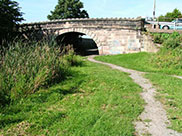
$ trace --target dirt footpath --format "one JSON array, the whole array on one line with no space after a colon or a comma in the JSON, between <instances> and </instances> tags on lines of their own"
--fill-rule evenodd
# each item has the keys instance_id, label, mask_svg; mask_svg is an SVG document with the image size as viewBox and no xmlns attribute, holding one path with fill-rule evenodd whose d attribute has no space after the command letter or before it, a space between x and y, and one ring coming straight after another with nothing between
<instances>
[{"instance_id":1,"label":"dirt footpath","mask_svg":"<svg viewBox=\"0 0 182 136\"><path fill-rule=\"evenodd\" d=\"M134 81L136 83L142 87L143 88L143 92L141 94L142 98L144 99L146 103L145 108L143 112L139 117L139 121L135 122L135 127L136 131L139 136L145 136L149 135L156 136L182 136L182 134L179 133L173 130L167 128L170 124L169 120L167 118L166 112L163 107L163 106L160 102L155 99L156 91L156 90L152 85L149 80L143 77L142 75L146 73L128 69L123 67L112 64L107 63L94 60L94 56L89 56L88 59L89 61L106 65L114 69L121 70L119 71L125 72L130 74L130 76Z\"/></svg>"}]
</instances>

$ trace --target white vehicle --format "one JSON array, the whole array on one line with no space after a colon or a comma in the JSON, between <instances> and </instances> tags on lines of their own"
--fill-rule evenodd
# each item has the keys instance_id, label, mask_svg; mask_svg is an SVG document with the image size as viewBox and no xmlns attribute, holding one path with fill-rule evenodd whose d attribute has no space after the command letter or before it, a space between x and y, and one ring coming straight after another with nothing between
<instances>
[{"instance_id":1,"label":"white vehicle","mask_svg":"<svg viewBox=\"0 0 182 136\"><path fill-rule=\"evenodd\" d=\"M175 19L177 20L173 20L172 22L161 22L150 20L146 20L146 24L147 23L155 25L159 25L159 28L162 29L169 30L167 29L178 30L182 30L182 19Z\"/></svg>"},{"instance_id":2,"label":"white vehicle","mask_svg":"<svg viewBox=\"0 0 182 136\"><path fill-rule=\"evenodd\" d=\"M172 22L159 22L160 28L163 29L168 30L169 29L178 30L182 30L182 19L175 19L177 20L173 20Z\"/></svg>"}]
</instances>

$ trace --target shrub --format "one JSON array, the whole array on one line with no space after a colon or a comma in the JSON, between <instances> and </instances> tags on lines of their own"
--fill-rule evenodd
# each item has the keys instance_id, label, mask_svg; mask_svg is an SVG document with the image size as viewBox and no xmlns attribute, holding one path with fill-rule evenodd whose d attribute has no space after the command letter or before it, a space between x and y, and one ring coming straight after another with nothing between
<instances>
[{"instance_id":1,"label":"shrub","mask_svg":"<svg viewBox=\"0 0 182 136\"><path fill-rule=\"evenodd\" d=\"M170 34L168 33L162 33L161 35L162 43L167 40L170 36Z\"/></svg>"},{"instance_id":2,"label":"shrub","mask_svg":"<svg viewBox=\"0 0 182 136\"><path fill-rule=\"evenodd\" d=\"M7 48L4 55L0 57L0 66L1 64L0 71L0 104L6 104L9 102L33 93L39 89L41 87L46 87L53 83L57 82L61 80L65 77L67 73L69 68L68 64L63 63L63 59L68 58L67 60L70 64L75 63L75 58L74 53L68 53L61 57L59 48L52 45L50 45L46 42L41 42L28 44L28 43L17 42L12 44L8 50Z\"/></svg>"},{"instance_id":3,"label":"shrub","mask_svg":"<svg viewBox=\"0 0 182 136\"><path fill-rule=\"evenodd\" d=\"M172 33L169 37L163 44L164 47L168 49L174 49L178 47L182 44L182 35L181 35L177 32L173 32L175 33Z\"/></svg>"},{"instance_id":4,"label":"shrub","mask_svg":"<svg viewBox=\"0 0 182 136\"><path fill-rule=\"evenodd\" d=\"M182 43L182 35L181 35L177 32L173 32L175 33L169 34L170 35L165 37L169 37L165 40L164 41L162 45L163 45L163 46L157 54L153 56L151 60L154 65L159 68L167 68L178 69L182 69L182 45L181 47Z\"/></svg>"},{"instance_id":5,"label":"shrub","mask_svg":"<svg viewBox=\"0 0 182 136\"><path fill-rule=\"evenodd\" d=\"M161 44L163 42L161 38L161 34L154 34L153 36L154 40L154 44L155 43Z\"/></svg>"},{"instance_id":6,"label":"shrub","mask_svg":"<svg viewBox=\"0 0 182 136\"><path fill-rule=\"evenodd\" d=\"M153 33L152 35L154 40L154 44L155 43L161 44L169 38L170 34L164 33Z\"/></svg>"},{"instance_id":7,"label":"shrub","mask_svg":"<svg viewBox=\"0 0 182 136\"><path fill-rule=\"evenodd\" d=\"M173 32L170 36L170 37L175 39L176 38L180 36L181 35L177 32Z\"/></svg>"}]
</instances>

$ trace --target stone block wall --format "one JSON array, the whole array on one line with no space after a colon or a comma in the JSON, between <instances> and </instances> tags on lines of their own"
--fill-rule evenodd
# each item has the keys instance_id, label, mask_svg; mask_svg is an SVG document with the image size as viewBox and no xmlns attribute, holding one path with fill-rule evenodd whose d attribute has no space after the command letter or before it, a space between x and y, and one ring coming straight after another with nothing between
<instances>
[{"instance_id":1,"label":"stone block wall","mask_svg":"<svg viewBox=\"0 0 182 136\"><path fill-rule=\"evenodd\" d=\"M152 40L152 39L149 35L143 34L141 40L142 47L143 47L141 51L150 52L154 52L154 53L158 51L159 49L159 47L155 45L153 41Z\"/></svg>"},{"instance_id":2,"label":"stone block wall","mask_svg":"<svg viewBox=\"0 0 182 136\"><path fill-rule=\"evenodd\" d=\"M137 37L138 32L134 30L109 30L104 33L98 35L100 42L101 46L99 46L99 50L100 54L104 55L109 54L121 54L126 53L139 52L141 49L141 45L140 41Z\"/></svg>"}]
</instances>

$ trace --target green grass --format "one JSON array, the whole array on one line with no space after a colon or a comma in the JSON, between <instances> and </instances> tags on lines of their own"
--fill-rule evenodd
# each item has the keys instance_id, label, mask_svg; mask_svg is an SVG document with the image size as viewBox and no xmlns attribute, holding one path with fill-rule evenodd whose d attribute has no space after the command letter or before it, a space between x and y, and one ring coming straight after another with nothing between
<instances>
[{"instance_id":1,"label":"green grass","mask_svg":"<svg viewBox=\"0 0 182 136\"><path fill-rule=\"evenodd\" d=\"M180 69L175 69L174 67L168 68L169 67L163 68L156 66L155 62L154 61L153 63L151 58L157 54L151 53L142 52L140 53L126 54L116 55L98 56L94 58L97 60L98 60L114 64L125 67L127 68L136 70L146 72L155 72L160 73L171 74L182 75L182 70ZM167 56L162 56L165 57Z\"/></svg>"},{"instance_id":2,"label":"green grass","mask_svg":"<svg viewBox=\"0 0 182 136\"><path fill-rule=\"evenodd\" d=\"M129 78L128 74L115 70L113 70L105 66L88 62L85 62L82 67L72 67L72 75L66 80L46 90L41 90L17 102L0 110L0 134L9 135L48 135L81 136L115 136L119 135L124 136L130 136L134 135L135 131L133 123L141 113L143 109L144 102L139 95L143 90Z\"/></svg>"},{"instance_id":3,"label":"green grass","mask_svg":"<svg viewBox=\"0 0 182 136\"><path fill-rule=\"evenodd\" d=\"M115 55L99 56L95 57L96 60L98 60L114 64L128 68L129 68L141 71L155 71L156 69L149 65L149 60L152 55L152 54L147 53L143 52L141 53L125 54L119 55Z\"/></svg>"},{"instance_id":4,"label":"green grass","mask_svg":"<svg viewBox=\"0 0 182 136\"><path fill-rule=\"evenodd\" d=\"M146 78L150 79L155 87L156 87L159 93L156 97L163 103L167 112L169 120L171 121L171 126L169 127L177 131L182 132L182 111L181 113L182 107L182 80L171 76L167 74L174 74L181 75L182 72L181 68L177 70L173 68L171 69L157 68L149 61L151 57L156 54L146 53L136 53L134 54L127 54L111 56L100 56L96 57L96 59L118 65L128 68L137 70L145 72L150 72L146 74ZM175 62L175 58L173 61ZM166 62L162 62L160 63L164 63Z\"/></svg>"},{"instance_id":5,"label":"green grass","mask_svg":"<svg viewBox=\"0 0 182 136\"><path fill-rule=\"evenodd\" d=\"M163 103L168 114L168 118L170 119L171 123L170 129L171 128L177 131L182 132L182 95L182 80L177 78L162 74L146 74L146 77L151 80L154 85L158 88L158 92L160 92L161 93L157 95L157 98Z\"/></svg>"}]
</instances>

